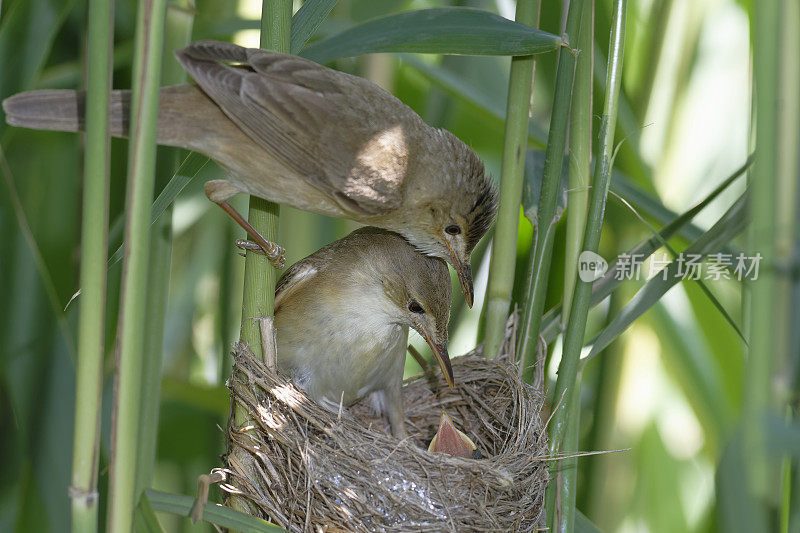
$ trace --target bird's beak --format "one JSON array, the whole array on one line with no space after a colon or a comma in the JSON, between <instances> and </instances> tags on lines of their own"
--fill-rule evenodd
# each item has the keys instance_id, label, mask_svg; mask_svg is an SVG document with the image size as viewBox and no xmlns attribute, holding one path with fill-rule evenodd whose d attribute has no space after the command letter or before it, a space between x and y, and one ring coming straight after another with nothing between
<instances>
[{"instance_id":1,"label":"bird's beak","mask_svg":"<svg viewBox=\"0 0 800 533\"><path fill-rule=\"evenodd\" d=\"M463 262L456 263L455 269L467 304L469 308L472 308L474 295L471 267L469 263Z\"/></svg>"},{"instance_id":2,"label":"bird's beak","mask_svg":"<svg viewBox=\"0 0 800 533\"><path fill-rule=\"evenodd\" d=\"M447 349L446 343L436 344L428 334L423 332L422 335L431 348L434 356L436 359L450 388L454 389L454 378L449 356Z\"/></svg>"},{"instance_id":3,"label":"bird's beak","mask_svg":"<svg viewBox=\"0 0 800 533\"><path fill-rule=\"evenodd\" d=\"M474 296L473 284L470 261L470 257L469 255L464 259L460 258L455 252L449 242L445 241L445 243L450 252L453 261L452 263L457 274L466 303L472 309Z\"/></svg>"}]
</instances>

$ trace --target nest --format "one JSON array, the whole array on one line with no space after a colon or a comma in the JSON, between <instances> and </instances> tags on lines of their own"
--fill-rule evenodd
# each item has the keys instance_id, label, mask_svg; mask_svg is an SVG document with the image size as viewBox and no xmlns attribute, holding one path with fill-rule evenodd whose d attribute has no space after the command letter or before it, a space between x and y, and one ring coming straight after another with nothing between
<instances>
[{"instance_id":1,"label":"nest","mask_svg":"<svg viewBox=\"0 0 800 533\"><path fill-rule=\"evenodd\" d=\"M250 514L271 521L292 532L321 531L534 531L542 527L545 488L548 480L546 435L540 419L541 394L518 378L516 368L503 359L492 360L473 353L452 360L457 388L450 390L439 373L428 372L405 381L403 393L408 438L402 442L389 434L387 425L363 401L339 413L331 413L308 398L285 377L269 370L244 344L236 345L234 373L228 384L234 405L250 414L248 426L228 428L229 446L224 472L227 482L220 487ZM427 452L428 443L435 434L443 408L478 447L483 459L465 459Z\"/></svg>"}]
</instances>

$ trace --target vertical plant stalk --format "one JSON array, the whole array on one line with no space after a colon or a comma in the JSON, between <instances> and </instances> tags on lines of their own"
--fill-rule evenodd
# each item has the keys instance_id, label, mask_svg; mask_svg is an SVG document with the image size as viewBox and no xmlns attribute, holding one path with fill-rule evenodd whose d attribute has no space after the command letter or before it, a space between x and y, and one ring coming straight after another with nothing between
<instances>
[{"instance_id":1,"label":"vertical plant stalk","mask_svg":"<svg viewBox=\"0 0 800 533\"><path fill-rule=\"evenodd\" d=\"M265 256L247 251L245 265L241 333L241 340L248 343L256 357L262 357L259 323L255 319L274 315L274 295L277 273ZM289 53L292 6L291 0L264 0L262 7L261 32L261 47L284 53ZM248 222L270 242L278 241L278 227L279 205L251 195L249 203L249 211Z\"/></svg>"},{"instance_id":2,"label":"vertical plant stalk","mask_svg":"<svg viewBox=\"0 0 800 533\"><path fill-rule=\"evenodd\" d=\"M578 50L572 94L572 103L570 116L568 205L567 214L565 265L562 323L567 324L574 290L577 279L577 265L585 230L589 193L592 134L592 89L594 10L594 0L576 0L583 4L577 31L575 46ZM564 533L573 531L576 505L578 461L577 457L562 460L556 474L556 480L548 485L546 497L548 525L552 530ZM580 416L580 396L579 379L568 393L569 399L568 423L564 439L564 449L576 451L578 447ZM534 366L529 362L526 368Z\"/></svg>"},{"instance_id":3,"label":"vertical plant stalk","mask_svg":"<svg viewBox=\"0 0 800 533\"><path fill-rule=\"evenodd\" d=\"M513 286L522 189L534 69L534 56L519 56L511 58L511 63L500 186L500 206L495 227L490 260L489 280L486 293L485 318L484 355L493 357L497 355L503 340ZM515 20L532 27L538 27L539 11L539 2L535 0L519 0Z\"/></svg>"},{"instance_id":4,"label":"vertical plant stalk","mask_svg":"<svg viewBox=\"0 0 800 533\"><path fill-rule=\"evenodd\" d=\"M110 139L108 122L112 72L113 22L113 3L109 0L90 0L88 28L88 72L86 118L86 151L85 156L80 273L81 299L80 303L76 379L75 417L71 486L69 492L72 505L72 531L93 532L98 528L98 498L97 486L99 455L105 319L106 269L108 224Z\"/></svg>"},{"instance_id":5,"label":"vertical plant stalk","mask_svg":"<svg viewBox=\"0 0 800 533\"><path fill-rule=\"evenodd\" d=\"M240 337L242 341L246 342L257 357L264 358L261 341L260 318L272 316L274 312L274 295L277 278L277 272L265 257L248 251L246 256L244 278L242 318ZM260 41L261 47L285 53L290 52L290 35L293 0L263 0ZM279 205L256 197L250 196L248 222L269 241L274 242L278 237L278 227ZM236 404L233 423L238 427L243 427L247 422L249 414L240 406ZM248 506L234 496L228 499L228 505L243 512L248 512ZM252 471L252 476L259 475Z\"/></svg>"},{"instance_id":6,"label":"vertical plant stalk","mask_svg":"<svg viewBox=\"0 0 800 533\"><path fill-rule=\"evenodd\" d=\"M615 0L612 20L606 92L595 159L596 163L587 222L582 250L596 252L599 245L611 171L618 100L620 88L626 14L626 0ZM579 360L589 309L592 283L579 280L576 285L565 336L562 358L558 372L558 376L553 396L555 408L549 427L549 444L551 454L575 452L568 446L574 443L562 441L567 429L569 415L580 396L576 380ZM557 403L563 395L564 401Z\"/></svg>"},{"instance_id":7,"label":"vertical plant stalk","mask_svg":"<svg viewBox=\"0 0 800 533\"><path fill-rule=\"evenodd\" d=\"M144 335L151 206L154 185L159 85L164 32L165 0L144 0L139 4L136 29L128 171L128 188L126 198L126 244L124 256L115 396L112 436L110 488L108 515L108 529L111 533L126 532L131 529L135 504L136 466L140 404L142 358Z\"/></svg>"},{"instance_id":8,"label":"vertical plant stalk","mask_svg":"<svg viewBox=\"0 0 800 533\"><path fill-rule=\"evenodd\" d=\"M520 330L519 344L517 352L523 364L523 379L530 383L533 376L542 315L546 297L553 243L555 232L555 218L558 188L562 170L570 111L576 59L573 51L563 48L559 51L553 103L553 111L545 154L545 160L537 218L537 230L535 234L535 245L530 256L529 270L531 274L528 294ZM566 31L570 40L575 41L578 33L578 27L585 2L576 0L570 4L566 25Z\"/></svg>"},{"instance_id":9,"label":"vertical plant stalk","mask_svg":"<svg viewBox=\"0 0 800 533\"><path fill-rule=\"evenodd\" d=\"M749 246L750 256L761 254L761 260L758 279L748 282L750 296L747 308L750 336L747 365L748 385L745 389L743 424L745 452L750 493L762 504L772 489L770 462L767 450L765 419L770 405L772 385L771 380L777 345L776 321L775 258L775 214L777 202L776 186L780 151L778 104L780 81L781 58L785 57L780 51L781 2L759 2L752 5L753 40L755 84L756 152L750 183L751 191Z\"/></svg>"},{"instance_id":10,"label":"vertical plant stalk","mask_svg":"<svg viewBox=\"0 0 800 533\"><path fill-rule=\"evenodd\" d=\"M573 85L569 140L568 203L566 227L565 273L563 300L562 324L566 325L577 275L578 258L583 238L588 206L592 139L592 82L594 31L594 0L580 0L584 5L579 26L577 40L578 56L576 62L575 79Z\"/></svg>"},{"instance_id":11,"label":"vertical plant stalk","mask_svg":"<svg viewBox=\"0 0 800 533\"><path fill-rule=\"evenodd\" d=\"M576 505L578 461L578 457L574 456L560 460L560 466L555 476L548 485L545 499L548 530L562 533L571 533L574 529ZM570 394L568 404L570 409L568 422L564 438L565 449L578 450L580 419L580 408L579 387L575 387ZM580 376L576 382L580 383Z\"/></svg>"},{"instance_id":12,"label":"vertical plant stalk","mask_svg":"<svg viewBox=\"0 0 800 533\"><path fill-rule=\"evenodd\" d=\"M162 372L164 326L166 314L172 247L172 208L171 204L151 226L145 332L145 345L142 362L142 379L140 399L140 428L136 475L136 494L140 493L151 484L156 454ZM188 0L177 0L170 3L166 9L161 85L176 85L185 81L185 72L174 58L173 52L189 44L193 27L194 11ZM157 174L165 183L178 166L178 148L159 147L157 159Z\"/></svg>"}]
</instances>

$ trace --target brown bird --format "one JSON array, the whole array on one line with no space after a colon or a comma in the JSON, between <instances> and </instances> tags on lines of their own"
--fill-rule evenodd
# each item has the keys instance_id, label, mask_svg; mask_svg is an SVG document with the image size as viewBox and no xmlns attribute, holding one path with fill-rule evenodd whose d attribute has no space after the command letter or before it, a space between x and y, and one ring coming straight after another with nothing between
<instances>
[{"instance_id":1,"label":"brown bird","mask_svg":"<svg viewBox=\"0 0 800 533\"><path fill-rule=\"evenodd\" d=\"M247 229L263 249L272 252L273 263L281 263L277 247L252 231L226 200L239 191L323 215L347 218L400 233L422 253L444 259L454 266L468 304L472 306L473 294L470 253L492 223L496 209L496 188L477 155L450 132L428 126L416 113L392 95L365 79L336 71L299 57L212 41L197 42L175 53L180 62L198 84L161 88L158 133L158 143L193 150L209 156L229 173L230 179L207 182L205 193ZM23 92L2 102L8 124L27 128L72 131L84 128L84 95L66 89ZM130 91L112 92L111 135L124 136L128 133Z\"/></svg>"},{"instance_id":2,"label":"brown bird","mask_svg":"<svg viewBox=\"0 0 800 533\"><path fill-rule=\"evenodd\" d=\"M452 420L446 412L442 411L438 430L431 442L427 451L434 453L445 453L453 456L467 458L480 458L480 452L478 452L477 447L470 438L456 427Z\"/></svg>"},{"instance_id":3,"label":"brown bird","mask_svg":"<svg viewBox=\"0 0 800 533\"><path fill-rule=\"evenodd\" d=\"M394 435L402 438L406 436L401 395L401 387L409 327L416 330L429 344L448 383L453 387L453 376L447 349L447 329L451 292L447 265L440 259L422 255L399 234L367 226L321 249L290 267L279 280L276 292L275 322L278 368L285 372L316 401L333 412L369 394L376 410L387 415Z\"/></svg>"}]
</instances>

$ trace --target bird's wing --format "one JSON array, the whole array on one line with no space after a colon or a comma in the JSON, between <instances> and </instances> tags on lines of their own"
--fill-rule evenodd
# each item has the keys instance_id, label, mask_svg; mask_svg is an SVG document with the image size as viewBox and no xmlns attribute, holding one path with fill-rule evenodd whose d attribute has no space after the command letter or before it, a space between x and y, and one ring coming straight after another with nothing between
<instances>
[{"instance_id":1,"label":"bird's wing","mask_svg":"<svg viewBox=\"0 0 800 533\"><path fill-rule=\"evenodd\" d=\"M402 200L402 182L409 162L409 147L414 145L406 139L419 119L412 111L389 94L365 80L329 69L303 58L257 49L249 49L226 43L207 41L195 43L177 53L178 59L207 95L250 137L284 165L304 177L337 201L347 211L357 215L376 215L398 207Z\"/></svg>"},{"instance_id":2,"label":"bird's wing","mask_svg":"<svg viewBox=\"0 0 800 533\"><path fill-rule=\"evenodd\" d=\"M312 256L299 261L286 270L277 283L276 288L274 306L277 311L282 302L303 287L310 280L314 278L319 271L317 267L315 258Z\"/></svg>"}]
</instances>

